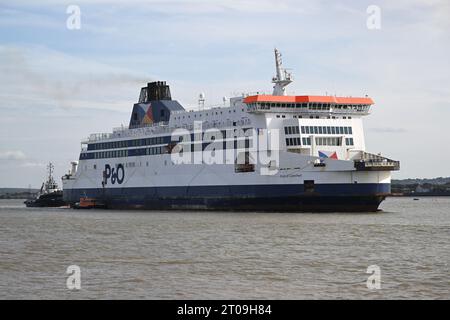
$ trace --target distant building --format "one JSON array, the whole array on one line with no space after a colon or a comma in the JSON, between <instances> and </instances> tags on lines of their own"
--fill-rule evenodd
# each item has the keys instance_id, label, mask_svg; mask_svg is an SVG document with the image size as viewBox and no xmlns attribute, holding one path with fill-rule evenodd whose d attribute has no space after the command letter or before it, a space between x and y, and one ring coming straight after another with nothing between
<instances>
[{"instance_id":1,"label":"distant building","mask_svg":"<svg viewBox=\"0 0 450 320\"><path fill-rule=\"evenodd\" d=\"M418 185L415 190L416 193L426 193L431 191L431 190L420 185Z\"/></svg>"}]
</instances>

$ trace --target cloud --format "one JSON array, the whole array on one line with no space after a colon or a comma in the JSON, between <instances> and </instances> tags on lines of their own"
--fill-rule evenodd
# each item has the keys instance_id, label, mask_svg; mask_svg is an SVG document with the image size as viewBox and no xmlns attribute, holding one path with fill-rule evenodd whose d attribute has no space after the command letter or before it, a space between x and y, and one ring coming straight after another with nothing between
<instances>
[{"instance_id":1,"label":"cloud","mask_svg":"<svg viewBox=\"0 0 450 320\"><path fill-rule=\"evenodd\" d=\"M15 150L11 150L7 151L0 151L0 160L24 160L26 159L26 155L21 151Z\"/></svg>"},{"instance_id":2,"label":"cloud","mask_svg":"<svg viewBox=\"0 0 450 320\"><path fill-rule=\"evenodd\" d=\"M45 166L45 164L36 160L28 158L24 152L19 150L7 150L5 151L0 151L0 161L7 161L10 163L14 163L14 165L20 167L24 168L33 167L41 167Z\"/></svg>"},{"instance_id":3,"label":"cloud","mask_svg":"<svg viewBox=\"0 0 450 320\"><path fill-rule=\"evenodd\" d=\"M260 12L274 13L285 12L303 12L313 10L323 5L318 1L316 4L306 0L280 0L276 1L270 0L216 0L212 1L208 0L128 0L124 6L122 0L77 0L75 3L81 7L97 6L107 8L110 6L129 7L130 5L141 10L150 10L162 13L201 14L210 14L230 10L254 14ZM16 0L15 5L26 7L41 6L45 6L49 7L57 5L67 6L74 3L72 0L43 0L35 5L26 0Z\"/></svg>"},{"instance_id":4,"label":"cloud","mask_svg":"<svg viewBox=\"0 0 450 320\"><path fill-rule=\"evenodd\" d=\"M37 162L33 162L29 161L31 162L25 162L20 164L20 167L27 168L44 167L47 165L44 163Z\"/></svg>"},{"instance_id":5,"label":"cloud","mask_svg":"<svg viewBox=\"0 0 450 320\"><path fill-rule=\"evenodd\" d=\"M27 27L46 28L51 29L60 27L61 23L56 19L44 14L40 13L31 12L27 10L23 10L18 8L10 8L4 7L0 9L0 26L9 27Z\"/></svg>"}]
</instances>

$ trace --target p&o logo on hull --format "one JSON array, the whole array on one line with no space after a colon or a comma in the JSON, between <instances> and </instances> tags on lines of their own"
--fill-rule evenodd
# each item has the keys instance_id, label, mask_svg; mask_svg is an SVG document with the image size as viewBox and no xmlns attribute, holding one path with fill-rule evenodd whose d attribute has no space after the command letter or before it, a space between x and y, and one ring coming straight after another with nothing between
<instances>
[{"instance_id":1,"label":"p&o logo on hull","mask_svg":"<svg viewBox=\"0 0 450 320\"><path fill-rule=\"evenodd\" d=\"M109 182L107 181L110 180L111 184L115 184L117 182L118 184L122 184L124 180L125 174L124 168L123 164L119 164L112 168L109 164L105 164L105 168L103 172L103 180L102 184L105 185Z\"/></svg>"}]
</instances>

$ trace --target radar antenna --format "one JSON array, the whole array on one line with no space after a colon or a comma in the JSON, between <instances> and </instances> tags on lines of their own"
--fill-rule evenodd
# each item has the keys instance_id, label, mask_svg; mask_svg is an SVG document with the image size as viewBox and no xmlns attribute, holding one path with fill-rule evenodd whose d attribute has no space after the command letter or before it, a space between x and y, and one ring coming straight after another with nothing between
<instances>
[{"instance_id":1,"label":"radar antenna","mask_svg":"<svg viewBox=\"0 0 450 320\"><path fill-rule=\"evenodd\" d=\"M274 50L275 54L276 74L276 76L272 78L272 82L276 85L274 85L273 95L276 95L281 96L286 95L286 92L285 87L290 84L293 80L292 74L282 67L281 53L275 48Z\"/></svg>"}]
</instances>

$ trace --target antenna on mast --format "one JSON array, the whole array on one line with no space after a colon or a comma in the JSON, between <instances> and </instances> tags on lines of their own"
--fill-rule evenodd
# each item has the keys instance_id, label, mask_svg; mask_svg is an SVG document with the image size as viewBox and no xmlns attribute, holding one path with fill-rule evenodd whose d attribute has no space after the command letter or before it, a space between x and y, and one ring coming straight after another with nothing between
<instances>
[{"instance_id":1,"label":"antenna on mast","mask_svg":"<svg viewBox=\"0 0 450 320\"><path fill-rule=\"evenodd\" d=\"M199 94L198 105L199 110L204 110L205 102L205 93L202 92Z\"/></svg>"},{"instance_id":2,"label":"antenna on mast","mask_svg":"<svg viewBox=\"0 0 450 320\"><path fill-rule=\"evenodd\" d=\"M275 55L276 75L276 76L272 78L272 83L276 84L274 86L273 95L282 95L280 96L286 95L285 87L290 84L293 80L292 74L282 67L281 53L275 48L274 51Z\"/></svg>"},{"instance_id":3,"label":"antenna on mast","mask_svg":"<svg viewBox=\"0 0 450 320\"><path fill-rule=\"evenodd\" d=\"M53 171L54 169L54 165L50 162L47 167L48 171L48 179L51 180L52 178Z\"/></svg>"}]
</instances>

